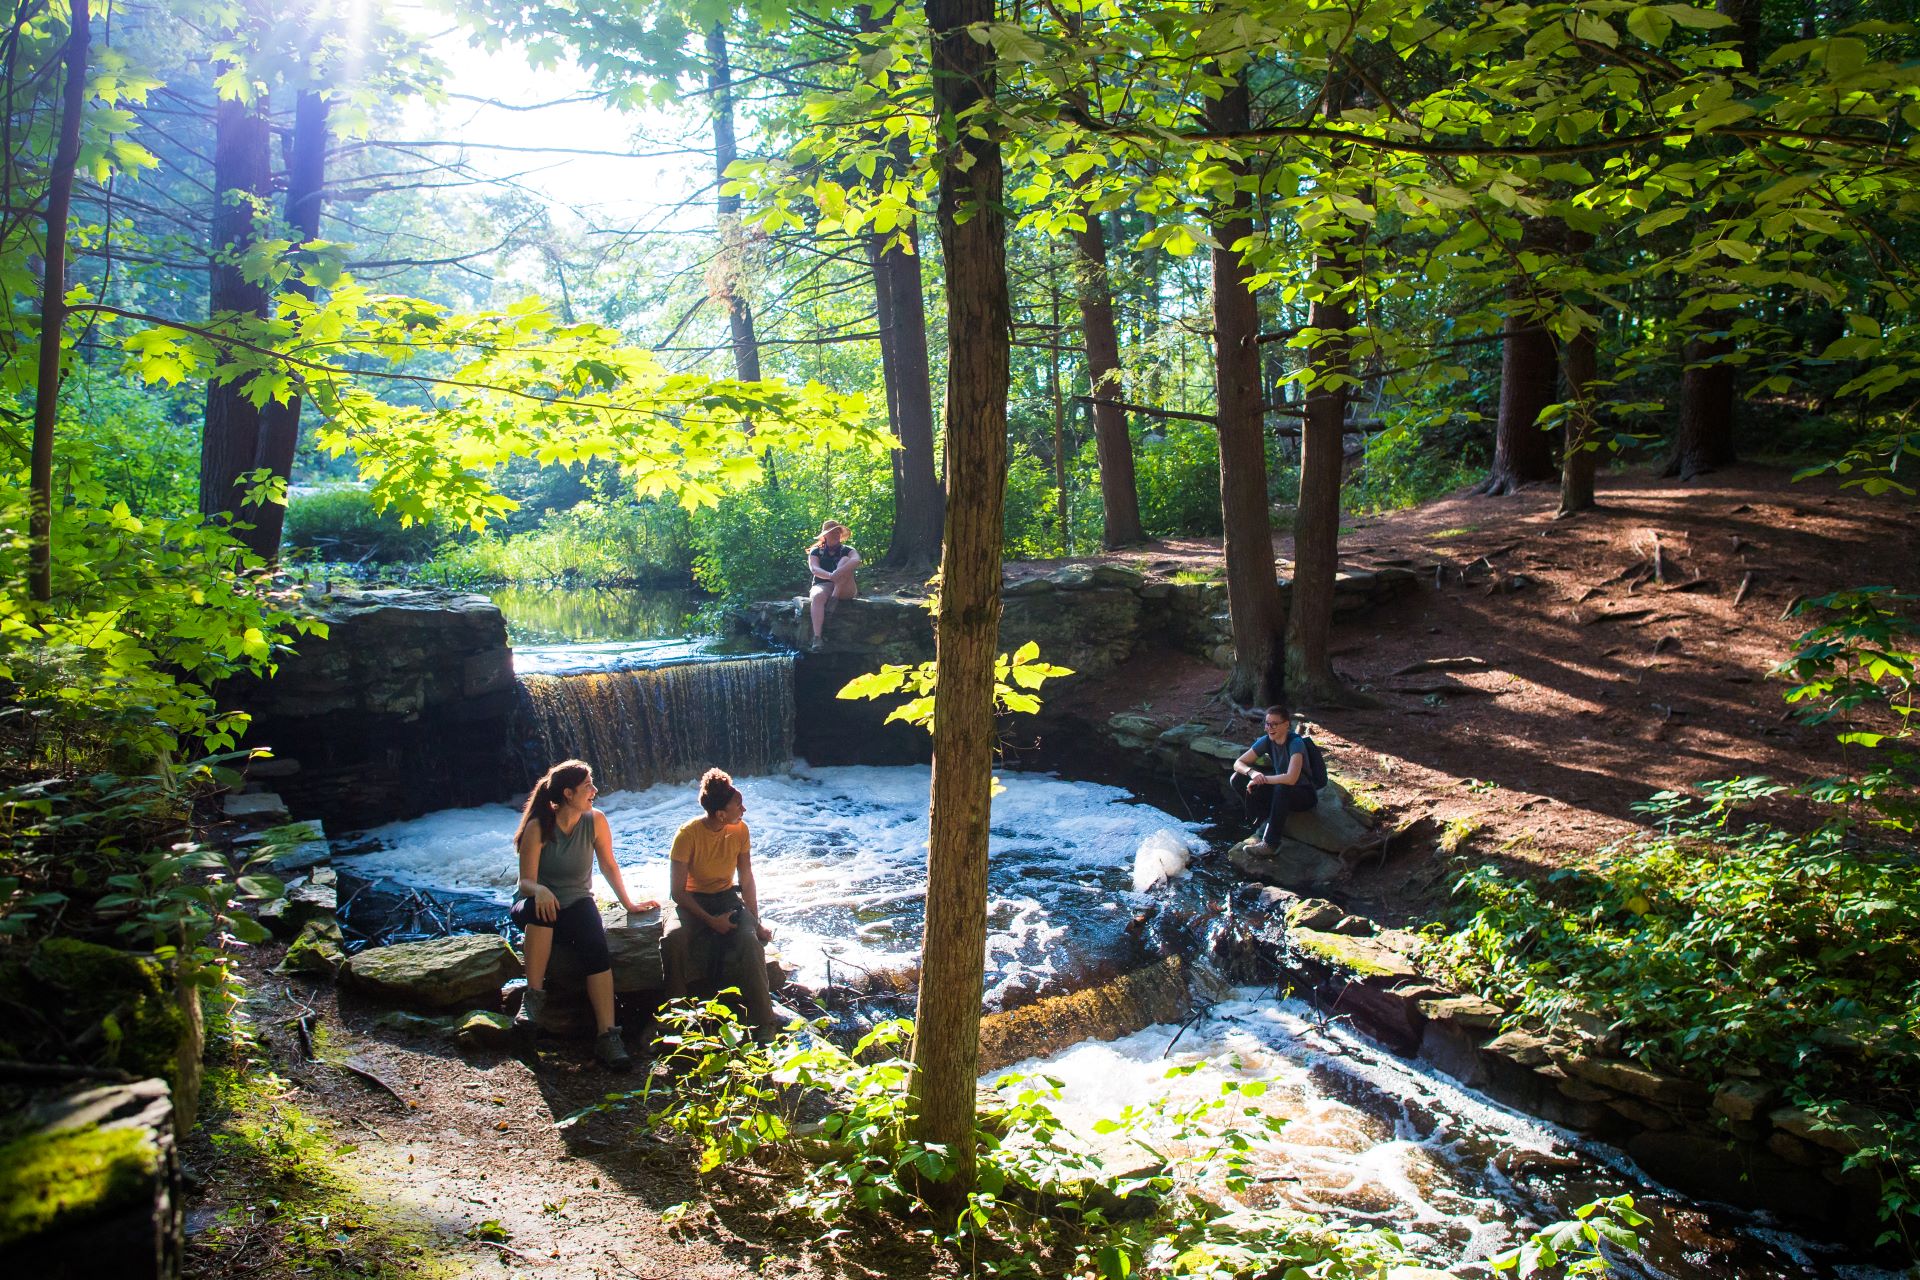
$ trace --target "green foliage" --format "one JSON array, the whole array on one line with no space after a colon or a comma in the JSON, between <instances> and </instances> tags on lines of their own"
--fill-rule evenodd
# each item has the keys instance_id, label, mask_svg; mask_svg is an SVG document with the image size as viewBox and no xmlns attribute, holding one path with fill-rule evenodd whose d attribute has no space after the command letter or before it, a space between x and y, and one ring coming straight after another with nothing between
<instances>
[{"instance_id":1,"label":"green foliage","mask_svg":"<svg viewBox=\"0 0 1920 1280\"><path fill-rule=\"evenodd\" d=\"M515 534L486 534L442 547L434 557L432 570L456 581L475 583L533 583L605 586L686 585L692 571L692 528L688 514L676 505L656 501L588 500L562 511L549 512L532 531Z\"/></svg>"},{"instance_id":2,"label":"green foliage","mask_svg":"<svg viewBox=\"0 0 1920 1280\"><path fill-rule=\"evenodd\" d=\"M1009 448L1008 473L1003 521L1003 556L1014 559L1041 559L1067 554L1059 538L1059 495L1051 468L1024 446L1017 444Z\"/></svg>"},{"instance_id":3,"label":"green foliage","mask_svg":"<svg viewBox=\"0 0 1920 1280\"><path fill-rule=\"evenodd\" d=\"M1624 1194L1581 1206L1573 1219L1560 1222L1532 1235L1522 1246L1489 1259L1495 1274L1512 1271L1522 1280L1562 1266L1567 1277L1604 1276L1611 1271L1606 1245L1628 1256L1638 1252L1641 1243L1635 1229L1648 1223L1648 1219L1635 1210L1632 1196Z\"/></svg>"},{"instance_id":4,"label":"green foliage","mask_svg":"<svg viewBox=\"0 0 1920 1280\"><path fill-rule=\"evenodd\" d=\"M1344 485L1345 507L1355 512L1374 514L1420 505L1484 477L1485 451L1465 442L1449 450L1445 443L1402 423L1367 437L1364 455Z\"/></svg>"},{"instance_id":5,"label":"green foliage","mask_svg":"<svg viewBox=\"0 0 1920 1280\"><path fill-rule=\"evenodd\" d=\"M243 673L266 674L296 634L325 634L324 624L304 615L295 596L258 575L262 565L229 535L192 517L141 516L113 497L95 473L75 463L64 502L53 511L55 602L45 608L11 591L0 595L0 678L12 696L0 722L14 768L69 767L137 769L168 756L182 743L217 751L231 746L247 717L217 705L209 690L216 682ZM1 494L0 575L16 588L25 578L25 485Z\"/></svg>"},{"instance_id":6,"label":"green foliage","mask_svg":"<svg viewBox=\"0 0 1920 1280\"><path fill-rule=\"evenodd\" d=\"M306 550L316 559L361 564L381 564L426 560L447 537L449 532L430 520L404 526L398 513L378 509L370 492L356 486L338 486L293 496L287 505L282 543L291 551Z\"/></svg>"},{"instance_id":7,"label":"green foliage","mask_svg":"<svg viewBox=\"0 0 1920 1280\"><path fill-rule=\"evenodd\" d=\"M803 591L807 585L806 550L818 536L823 519L834 518L849 527L848 539L868 562L880 557L889 542L893 521L891 470L884 455L821 448L801 451L771 451L757 480L720 497L713 507L693 515L694 574L700 587L729 599L748 599Z\"/></svg>"},{"instance_id":8,"label":"green foliage","mask_svg":"<svg viewBox=\"0 0 1920 1280\"><path fill-rule=\"evenodd\" d=\"M1265 1090L1260 1082L1227 1082L1216 1097L1189 1104L1160 1101L1101 1124L1100 1131L1140 1152L1133 1168L1117 1171L1073 1141L1051 1109L1061 1085L1043 1076L1001 1078L979 1111L976 1129L978 1179L954 1216L934 1211L924 1192L950 1175L950 1152L908 1137L911 1024L900 1020L879 1025L848 1051L804 1032L761 1048L723 1004L670 1007L658 1049L678 1068L674 1078L591 1107L644 1106L650 1123L687 1141L703 1179L751 1164L777 1173L788 1189L780 1207L838 1233L858 1229L877 1239L908 1236L990 1275L1126 1276L1135 1272L1227 1280L1308 1269L1323 1280L1370 1280L1404 1255L1388 1233L1332 1232L1310 1218L1275 1209L1245 1209L1226 1217L1220 1200L1252 1190L1254 1143L1273 1136L1283 1122L1248 1105ZM800 1124L802 1107L824 1119Z\"/></svg>"},{"instance_id":9,"label":"green foliage","mask_svg":"<svg viewBox=\"0 0 1920 1280\"><path fill-rule=\"evenodd\" d=\"M1847 776L1816 779L1807 789L1818 799L1832 804L1860 804L1872 811L1878 824L1910 834L1920 829L1920 755L1911 746L1917 669L1920 665L1920 624L1912 615L1917 598L1882 586L1838 591L1796 604L1795 616L1823 615L1823 621L1797 638L1797 651L1771 673L1794 682L1785 699L1800 706L1804 723L1836 726L1851 770Z\"/></svg>"},{"instance_id":10,"label":"green foliage","mask_svg":"<svg viewBox=\"0 0 1920 1280\"><path fill-rule=\"evenodd\" d=\"M837 692L836 698L871 700L903 692L912 696L888 714L885 724L898 720L933 730L938 679L937 661L929 661L916 665L884 664L879 671L855 677ZM1042 704L1035 691L1049 678L1073 674L1071 669L1042 661L1037 643L1029 640L1010 656L1002 652L995 660L993 696L997 711L1036 713Z\"/></svg>"},{"instance_id":11,"label":"green foliage","mask_svg":"<svg viewBox=\"0 0 1920 1280\"><path fill-rule=\"evenodd\" d=\"M1151 536L1190 534L1218 535L1221 531L1217 432L1209 425L1169 420L1154 432L1140 437L1136 449L1136 484L1143 528Z\"/></svg>"},{"instance_id":12,"label":"green foliage","mask_svg":"<svg viewBox=\"0 0 1920 1280\"><path fill-rule=\"evenodd\" d=\"M1881 1210L1893 1220L1913 1210L1920 1181L1920 1128L1909 1101L1920 1086L1920 971L1911 962L1920 944L1920 885L1910 851L1858 843L1838 821L1805 835L1736 820L1739 806L1785 789L1761 778L1707 786L1705 803L1664 791L1641 807L1662 825L1614 850L1595 869L1559 871L1544 882L1515 879L1488 865L1467 873L1456 887L1462 906L1454 931L1430 933L1424 956L1438 971L1503 1003L1520 1018L1552 1025L1578 1012L1612 1020L1627 1053L1651 1064L1715 1080L1729 1068L1758 1068L1765 1078L1786 1081L1794 1105L1837 1118L1846 1103L1861 1109L1830 1123L1854 1130L1864 1149L1853 1161L1876 1168L1884 1179Z\"/></svg>"},{"instance_id":13,"label":"green foliage","mask_svg":"<svg viewBox=\"0 0 1920 1280\"><path fill-rule=\"evenodd\" d=\"M163 392L79 362L64 383L57 430L60 457L87 469L116 500L124 501L136 516L181 516L196 510L200 441L197 414L201 406L181 391Z\"/></svg>"}]
</instances>

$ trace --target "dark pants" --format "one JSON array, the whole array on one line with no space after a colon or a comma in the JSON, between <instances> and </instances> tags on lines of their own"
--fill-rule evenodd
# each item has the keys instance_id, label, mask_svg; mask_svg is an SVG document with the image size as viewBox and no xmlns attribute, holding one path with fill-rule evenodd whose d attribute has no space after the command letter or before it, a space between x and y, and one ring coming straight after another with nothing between
<instances>
[{"instance_id":1,"label":"dark pants","mask_svg":"<svg viewBox=\"0 0 1920 1280\"><path fill-rule=\"evenodd\" d=\"M1254 835L1270 847L1275 846L1284 834L1289 813L1313 810L1317 803L1317 791L1305 783L1274 785L1252 782L1247 775L1236 773L1231 781L1234 789L1242 797L1250 820L1255 823Z\"/></svg>"},{"instance_id":2,"label":"dark pants","mask_svg":"<svg viewBox=\"0 0 1920 1280\"><path fill-rule=\"evenodd\" d=\"M779 1028L771 1004L764 946L758 936L759 921L745 906L737 887L717 893L691 895L702 910L712 916L733 918L734 926L726 935L714 932L701 919L679 910L679 927L663 940L668 998L685 998L690 984L701 982L738 986L754 1029L764 1037Z\"/></svg>"},{"instance_id":3,"label":"dark pants","mask_svg":"<svg viewBox=\"0 0 1920 1280\"><path fill-rule=\"evenodd\" d=\"M568 948L579 960L586 975L591 976L611 970L609 946L597 903L591 898L583 898L560 910L552 923L541 921L536 914L533 898L519 898L513 905L510 915L512 922L523 929L552 928L555 943Z\"/></svg>"}]
</instances>

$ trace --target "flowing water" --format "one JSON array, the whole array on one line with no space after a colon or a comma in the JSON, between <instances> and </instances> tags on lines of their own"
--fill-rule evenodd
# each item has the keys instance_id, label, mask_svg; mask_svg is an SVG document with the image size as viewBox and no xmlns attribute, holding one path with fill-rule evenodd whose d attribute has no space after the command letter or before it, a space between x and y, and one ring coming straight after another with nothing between
<instances>
[{"instance_id":1,"label":"flowing water","mask_svg":"<svg viewBox=\"0 0 1920 1280\"><path fill-rule=\"evenodd\" d=\"M562 675L521 676L544 763L579 757L594 765L597 783L607 791L645 787L656 782L690 779L715 764L743 774L779 768L791 757L793 740L793 661L787 655L680 662L674 665Z\"/></svg>"},{"instance_id":2,"label":"flowing water","mask_svg":"<svg viewBox=\"0 0 1920 1280\"><path fill-rule=\"evenodd\" d=\"M1113 1169L1145 1164L1146 1152L1095 1130L1096 1122L1154 1102L1191 1103L1217 1097L1226 1082L1262 1081L1267 1092L1244 1103L1249 1111L1285 1121L1275 1138L1254 1141L1255 1189L1237 1202L1248 1207L1290 1208L1357 1229L1391 1229L1420 1259L1467 1273L1538 1229L1599 1198L1630 1192L1651 1222L1642 1232L1643 1256L1616 1260L1616 1274L1629 1280L1788 1280L1801 1277L1892 1278L1779 1230L1755 1215L1699 1205L1650 1185L1622 1157L1485 1099L1438 1074L1387 1053L1298 1001L1277 998L1270 988L1218 988L1215 1000L1187 1025L1157 1025L1109 1042L1087 1041L1053 1055L1016 1064L1008 1074L1042 1074L1060 1083L1062 1098L1053 1106L1068 1128ZM1180 1145L1155 1141L1155 1147L1178 1158Z\"/></svg>"},{"instance_id":3,"label":"flowing water","mask_svg":"<svg viewBox=\"0 0 1920 1280\"><path fill-rule=\"evenodd\" d=\"M915 968L924 907L929 770L925 766L801 768L788 773L736 778L745 798L762 918L776 933L775 947L810 987L869 973L909 974ZM1134 889L1139 850L1204 847L1194 828L1113 788L1008 772L993 808L987 983L989 1000L1002 1004L1084 985L1135 959L1129 932L1135 912L1151 903ZM518 812L505 804L443 812L369 831L364 840L380 847L352 860L355 873L416 887L484 894L505 905L518 876L509 847ZM601 795L622 873L635 896L664 896L668 848L679 825L700 815L694 786L681 782ZM609 755L585 751L599 776Z\"/></svg>"}]
</instances>

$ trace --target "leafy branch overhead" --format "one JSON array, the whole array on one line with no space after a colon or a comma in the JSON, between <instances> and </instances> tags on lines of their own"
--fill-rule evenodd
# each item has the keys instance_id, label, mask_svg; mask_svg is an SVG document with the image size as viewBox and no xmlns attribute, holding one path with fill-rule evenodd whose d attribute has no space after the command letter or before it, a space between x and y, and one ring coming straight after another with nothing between
<instances>
[{"instance_id":1,"label":"leafy branch overhead","mask_svg":"<svg viewBox=\"0 0 1920 1280\"><path fill-rule=\"evenodd\" d=\"M886 664L876 671L856 677L837 691L837 698L871 700L903 693L910 696L890 712L884 723L899 721L932 730L939 668L936 660L917 664ZM1006 712L1033 713L1040 711L1041 701L1035 692L1048 679L1074 674L1069 668L1042 661L1038 644L1029 640L1010 655L1002 652L995 660L993 693L995 709Z\"/></svg>"}]
</instances>

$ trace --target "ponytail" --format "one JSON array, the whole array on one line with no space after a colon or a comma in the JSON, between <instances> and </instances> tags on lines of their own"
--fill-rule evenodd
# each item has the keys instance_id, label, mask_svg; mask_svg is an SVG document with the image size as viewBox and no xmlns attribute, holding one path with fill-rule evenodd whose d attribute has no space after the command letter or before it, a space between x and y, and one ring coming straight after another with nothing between
<instances>
[{"instance_id":1,"label":"ponytail","mask_svg":"<svg viewBox=\"0 0 1920 1280\"><path fill-rule=\"evenodd\" d=\"M516 849L529 825L538 824L543 844L555 838L558 807L566 792L584 783L591 775L590 766L576 758L554 764L534 786L528 796L514 834L514 844Z\"/></svg>"}]
</instances>

